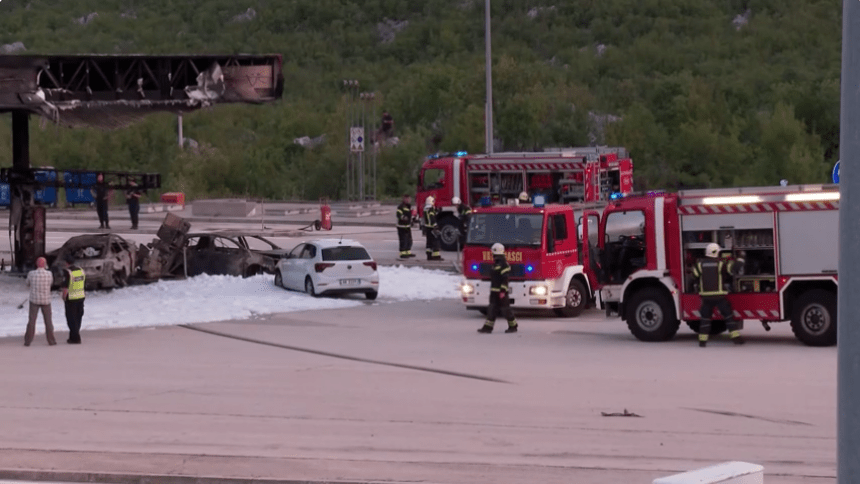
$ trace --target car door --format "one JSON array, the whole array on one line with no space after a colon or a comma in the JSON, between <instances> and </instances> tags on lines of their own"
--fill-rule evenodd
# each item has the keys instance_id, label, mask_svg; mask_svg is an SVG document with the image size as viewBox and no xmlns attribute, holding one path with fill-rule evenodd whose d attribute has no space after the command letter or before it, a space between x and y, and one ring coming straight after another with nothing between
<instances>
[{"instance_id":1,"label":"car door","mask_svg":"<svg viewBox=\"0 0 860 484\"><path fill-rule=\"evenodd\" d=\"M290 251L287 257L281 260L279 266L281 270L282 279L285 287L291 289L301 289L301 287L297 287L296 281L298 280L300 270L298 267L299 257L306 244L304 243L300 243Z\"/></svg>"},{"instance_id":2,"label":"car door","mask_svg":"<svg viewBox=\"0 0 860 484\"><path fill-rule=\"evenodd\" d=\"M314 265L317 253L317 248L315 245L308 243L304 247L297 260L297 269L296 274L298 278L297 283L300 290L303 290L306 277L315 272Z\"/></svg>"}]
</instances>

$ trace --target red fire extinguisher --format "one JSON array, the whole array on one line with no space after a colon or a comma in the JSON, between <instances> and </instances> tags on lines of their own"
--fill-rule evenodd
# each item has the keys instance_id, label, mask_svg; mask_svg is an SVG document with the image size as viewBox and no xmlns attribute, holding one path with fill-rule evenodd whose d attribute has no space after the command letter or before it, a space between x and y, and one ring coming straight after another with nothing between
<instances>
[{"instance_id":1,"label":"red fire extinguisher","mask_svg":"<svg viewBox=\"0 0 860 484\"><path fill-rule=\"evenodd\" d=\"M321 198L320 202L321 220L319 229L328 230L332 230L331 209L327 198Z\"/></svg>"}]
</instances>

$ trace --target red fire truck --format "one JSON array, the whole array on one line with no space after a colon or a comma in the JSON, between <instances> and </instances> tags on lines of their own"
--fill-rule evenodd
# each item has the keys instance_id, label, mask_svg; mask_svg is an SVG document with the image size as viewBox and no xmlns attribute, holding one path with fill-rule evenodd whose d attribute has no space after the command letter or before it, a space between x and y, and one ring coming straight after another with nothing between
<instances>
[{"instance_id":1,"label":"red fire truck","mask_svg":"<svg viewBox=\"0 0 860 484\"><path fill-rule=\"evenodd\" d=\"M742 272L730 281L728 298L738 319L759 319L769 331L769 323L788 320L797 339L810 346L834 345L836 341L839 193L837 185L800 185L784 187L765 187L682 191L678 193L625 198L609 203L602 213L598 238L590 243L600 263L595 271L600 285L597 304L621 316L635 337L644 341L671 340L683 319L696 332L701 316L698 312L700 301L691 268L709 243L718 243L723 250L721 256L744 260ZM712 333L726 330L723 322L713 321ZM590 211L585 220L594 222L599 214Z\"/></svg>"},{"instance_id":2,"label":"red fire truck","mask_svg":"<svg viewBox=\"0 0 860 484\"><path fill-rule=\"evenodd\" d=\"M455 250L460 236L455 207L450 203L453 197L457 197L474 208L485 196L494 206L515 201L523 190L530 196L543 195L547 203L589 202L608 199L612 193L630 193L633 187L633 163L624 148L586 147L534 153L467 154L463 152L427 157L419 172L416 202L419 214L423 215L424 200L429 196L433 196L440 211L438 219L443 250Z\"/></svg>"},{"instance_id":3,"label":"red fire truck","mask_svg":"<svg viewBox=\"0 0 860 484\"><path fill-rule=\"evenodd\" d=\"M743 270L730 281L728 298L738 319L758 319L770 330L770 323L789 320L795 336L806 345L824 346L836 343L836 323L839 191L837 185L799 185L793 186L680 191L676 194L652 193L606 201L601 212L585 205L509 206L476 209L471 220L463 256L462 299L467 308L485 311L489 296L490 246L497 241L506 245L506 256L512 265L510 291L513 308L553 308L559 315L577 316L590 302L622 317L635 337L644 341L661 341L673 338L682 320L698 332L700 301L691 268L709 243L718 243L723 250L722 257L744 259ZM712 334L725 331L725 323L716 319L712 324Z\"/></svg>"},{"instance_id":4,"label":"red fire truck","mask_svg":"<svg viewBox=\"0 0 860 484\"><path fill-rule=\"evenodd\" d=\"M560 316L578 316L593 299L597 281L588 258L588 245L584 246L576 230L576 217L586 209L596 207L600 202L593 204L562 205L558 204L544 206L542 196L536 196L534 205L499 206L473 209L466 242L463 251L463 275L465 279L461 287L462 299L468 309L476 309L485 313L490 291L490 275L493 258L489 248L495 243L502 243L506 249L505 255L511 267L509 286L510 301L513 308L552 309Z\"/></svg>"}]
</instances>

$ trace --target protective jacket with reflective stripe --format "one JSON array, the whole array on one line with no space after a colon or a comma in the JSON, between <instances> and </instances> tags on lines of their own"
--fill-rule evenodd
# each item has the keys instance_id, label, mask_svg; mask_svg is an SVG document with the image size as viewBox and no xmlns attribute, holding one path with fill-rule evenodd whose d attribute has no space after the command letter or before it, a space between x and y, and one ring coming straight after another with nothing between
<instances>
[{"instance_id":1,"label":"protective jacket with reflective stripe","mask_svg":"<svg viewBox=\"0 0 860 484\"><path fill-rule=\"evenodd\" d=\"M398 228L410 228L412 225L412 218L411 205L405 203L401 203L397 208L396 215Z\"/></svg>"},{"instance_id":2,"label":"protective jacket with reflective stripe","mask_svg":"<svg viewBox=\"0 0 860 484\"><path fill-rule=\"evenodd\" d=\"M81 268L73 267L69 269L70 279L67 300L78 300L86 298L84 289L85 285L85 273Z\"/></svg>"},{"instance_id":3,"label":"protective jacket with reflective stripe","mask_svg":"<svg viewBox=\"0 0 860 484\"><path fill-rule=\"evenodd\" d=\"M729 275L735 271L739 266L737 261L729 261L718 259L705 259L697 262L693 269L693 275L699 279L699 296L722 296L728 294L723 284L723 275Z\"/></svg>"},{"instance_id":4,"label":"protective jacket with reflective stripe","mask_svg":"<svg viewBox=\"0 0 860 484\"><path fill-rule=\"evenodd\" d=\"M428 208L430 209L425 209L424 214L424 224L426 228L431 230L437 228L437 216L435 208Z\"/></svg>"},{"instance_id":5,"label":"protective jacket with reflective stripe","mask_svg":"<svg viewBox=\"0 0 860 484\"><path fill-rule=\"evenodd\" d=\"M504 256L494 256L494 263L491 274L491 292L497 292L501 291L508 292L508 287L509 277L511 269Z\"/></svg>"}]
</instances>

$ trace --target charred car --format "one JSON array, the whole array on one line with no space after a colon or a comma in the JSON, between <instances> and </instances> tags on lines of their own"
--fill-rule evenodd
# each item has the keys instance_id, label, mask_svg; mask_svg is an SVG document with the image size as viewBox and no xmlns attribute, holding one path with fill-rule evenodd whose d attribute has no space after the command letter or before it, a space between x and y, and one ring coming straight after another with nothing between
<instances>
[{"instance_id":1,"label":"charred car","mask_svg":"<svg viewBox=\"0 0 860 484\"><path fill-rule=\"evenodd\" d=\"M290 252L258 234L242 231L228 231L189 233L190 224L181 217L168 213L157 234L158 238L139 248L138 255L140 266L138 277L142 280L155 280L166 277L196 276L201 274L220 275L231 275L247 277L263 273L273 274L278 260Z\"/></svg>"},{"instance_id":2,"label":"charred car","mask_svg":"<svg viewBox=\"0 0 860 484\"><path fill-rule=\"evenodd\" d=\"M85 287L89 290L122 287L127 286L130 276L136 272L136 259L137 247L135 243L111 233L112 234L94 234L82 235L70 238L61 248L46 254L46 260L54 277L54 287L58 287L63 279L63 271L66 266L65 259L67 255L71 255L75 260L74 264L82 268L86 275Z\"/></svg>"},{"instance_id":3,"label":"charred car","mask_svg":"<svg viewBox=\"0 0 860 484\"><path fill-rule=\"evenodd\" d=\"M186 235L185 252L182 258L187 276L194 276L202 274L219 275L233 275L247 277L264 273L273 274L275 269L276 257L251 249L248 240L248 236L219 233L193 233ZM269 243L273 246L278 249L276 245Z\"/></svg>"}]
</instances>

